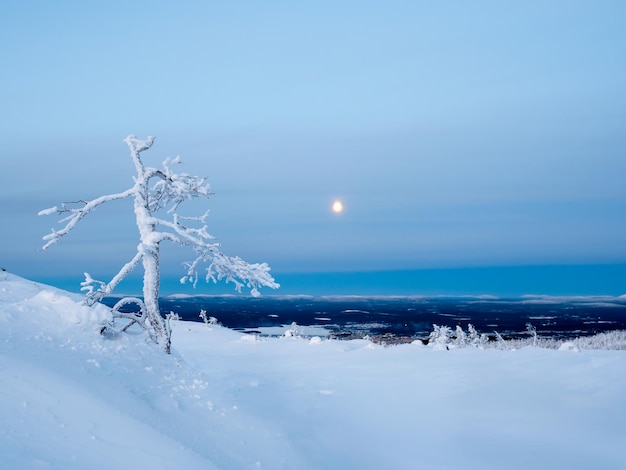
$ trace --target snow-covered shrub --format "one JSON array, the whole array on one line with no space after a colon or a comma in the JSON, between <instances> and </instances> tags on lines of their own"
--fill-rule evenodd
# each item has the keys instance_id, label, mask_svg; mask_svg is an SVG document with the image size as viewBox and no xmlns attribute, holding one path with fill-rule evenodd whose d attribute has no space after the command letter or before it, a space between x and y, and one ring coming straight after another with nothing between
<instances>
[{"instance_id":1,"label":"snow-covered shrub","mask_svg":"<svg viewBox=\"0 0 626 470\"><path fill-rule=\"evenodd\" d=\"M580 351L578 347L571 341L566 341L561 344L558 349L560 351L565 351L578 352Z\"/></svg>"},{"instance_id":2,"label":"snow-covered shrub","mask_svg":"<svg viewBox=\"0 0 626 470\"><path fill-rule=\"evenodd\" d=\"M446 326L441 326L434 324L433 327L433 332L429 335L429 339L428 344L433 346L435 350L449 349L449 345L451 341L452 335L452 331L450 327Z\"/></svg>"},{"instance_id":3,"label":"snow-covered shrub","mask_svg":"<svg viewBox=\"0 0 626 470\"><path fill-rule=\"evenodd\" d=\"M467 338L468 344L474 347L482 349L486 347L489 341L489 340L486 334L479 334L475 328L472 324L468 324L468 331Z\"/></svg>"},{"instance_id":4,"label":"snow-covered shrub","mask_svg":"<svg viewBox=\"0 0 626 470\"><path fill-rule=\"evenodd\" d=\"M468 324L467 333L458 324L454 331L449 327L445 326L433 325L433 330L428 337L428 344L435 349L446 349L472 347L483 349L515 350L527 347L536 347L548 349L575 351L589 349L612 350L626 350L626 331L618 330L600 333L590 336L580 337L568 340L557 339L550 337L541 337L532 324L527 323L526 328L529 338L522 338L505 339L499 332L494 331L496 341L490 341L486 334L479 334L472 324ZM418 339L414 344L421 343Z\"/></svg>"},{"instance_id":5,"label":"snow-covered shrub","mask_svg":"<svg viewBox=\"0 0 626 470\"><path fill-rule=\"evenodd\" d=\"M468 339L466 334L460 325L457 325L455 330L454 337L452 342L455 347L459 347L461 348L466 347L468 343Z\"/></svg>"},{"instance_id":6,"label":"snow-covered shrub","mask_svg":"<svg viewBox=\"0 0 626 470\"><path fill-rule=\"evenodd\" d=\"M433 325L433 332L429 333L428 344L434 347L434 349L445 349L471 347L484 349L488 343L488 337L484 334L479 334L472 324L468 324L468 329L467 334L459 324L454 331L449 327L445 326Z\"/></svg>"},{"instance_id":7,"label":"snow-covered shrub","mask_svg":"<svg viewBox=\"0 0 626 470\"><path fill-rule=\"evenodd\" d=\"M178 313L171 311L166 315L166 319L169 321L173 320L174 321L180 321L181 319L180 315Z\"/></svg>"},{"instance_id":8,"label":"snow-covered shrub","mask_svg":"<svg viewBox=\"0 0 626 470\"><path fill-rule=\"evenodd\" d=\"M303 333L302 329L296 322L292 322L292 323L288 329L284 332L284 337L293 338L302 337Z\"/></svg>"},{"instance_id":9,"label":"snow-covered shrub","mask_svg":"<svg viewBox=\"0 0 626 470\"><path fill-rule=\"evenodd\" d=\"M626 331L622 330L615 330L613 331L599 333L593 336L587 337L579 337L572 341L574 345L580 349L595 349L618 350L626 350Z\"/></svg>"},{"instance_id":10,"label":"snow-covered shrub","mask_svg":"<svg viewBox=\"0 0 626 470\"><path fill-rule=\"evenodd\" d=\"M214 325L218 325L219 323L218 319L217 318L212 316L208 316L206 310L202 309L201 310L199 316L204 322L205 324L209 326Z\"/></svg>"},{"instance_id":11,"label":"snow-covered shrub","mask_svg":"<svg viewBox=\"0 0 626 470\"><path fill-rule=\"evenodd\" d=\"M532 342L532 346L536 347L537 346L538 338L537 332L535 327L530 323L526 323L526 329L527 333L531 336Z\"/></svg>"}]
</instances>

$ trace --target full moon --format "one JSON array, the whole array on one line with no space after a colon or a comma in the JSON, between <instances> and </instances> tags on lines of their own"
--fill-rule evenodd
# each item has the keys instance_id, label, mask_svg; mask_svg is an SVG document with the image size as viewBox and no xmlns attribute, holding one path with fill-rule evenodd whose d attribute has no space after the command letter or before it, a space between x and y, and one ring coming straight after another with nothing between
<instances>
[{"instance_id":1,"label":"full moon","mask_svg":"<svg viewBox=\"0 0 626 470\"><path fill-rule=\"evenodd\" d=\"M342 202L338 200L337 200L333 202L332 207L333 212L338 213L342 212L344 208Z\"/></svg>"}]
</instances>

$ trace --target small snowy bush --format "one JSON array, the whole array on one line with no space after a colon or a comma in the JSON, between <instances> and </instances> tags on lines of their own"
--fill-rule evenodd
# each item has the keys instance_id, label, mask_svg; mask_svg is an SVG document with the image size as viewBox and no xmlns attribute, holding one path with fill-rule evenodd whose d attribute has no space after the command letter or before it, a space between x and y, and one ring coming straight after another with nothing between
<instances>
[{"instance_id":1,"label":"small snowy bush","mask_svg":"<svg viewBox=\"0 0 626 470\"><path fill-rule=\"evenodd\" d=\"M527 333L531 336L532 342L532 346L537 346L538 338L537 332L535 327L530 323L526 323L526 329Z\"/></svg>"},{"instance_id":2,"label":"small snowy bush","mask_svg":"<svg viewBox=\"0 0 626 470\"><path fill-rule=\"evenodd\" d=\"M474 347L483 349L487 345L489 340L486 334L479 334L475 328L472 324L468 324L468 332L467 336L468 344Z\"/></svg>"},{"instance_id":3,"label":"small snowy bush","mask_svg":"<svg viewBox=\"0 0 626 470\"><path fill-rule=\"evenodd\" d=\"M291 338L298 338L303 336L303 332L302 329L296 322L292 322L292 323L289 328L285 331L284 336L284 337Z\"/></svg>"},{"instance_id":4,"label":"small snowy bush","mask_svg":"<svg viewBox=\"0 0 626 470\"><path fill-rule=\"evenodd\" d=\"M212 316L208 316L206 310L202 309L201 310L199 316L204 322L205 324L209 326L214 325L218 325L219 323L218 319L217 318Z\"/></svg>"},{"instance_id":5,"label":"small snowy bush","mask_svg":"<svg viewBox=\"0 0 626 470\"><path fill-rule=\"evenodd\" d=\"M449 327L445 326L433 325L433 332L429 335L428 342L434 349L445 349L471 347L484 349L487 345L489 340L485 334L479 334L472 324L468 324L468 329L467 334L459 324L454 331Z\"/></svg>"},{"instance_id":6,"label":"small snowy bush","mask_svg":"<svg viewBox=\"0 0 626 470\"><path fill-rule=\"evenodd\" d=\"M433 345L433 349L440 350L445 349L449 349L449 345L451 342L452 335L452 331L450 327L446 326L441 326L434 324L433 327L433 331L429 336L429 345Z\"/></svg>"}]
</instances>

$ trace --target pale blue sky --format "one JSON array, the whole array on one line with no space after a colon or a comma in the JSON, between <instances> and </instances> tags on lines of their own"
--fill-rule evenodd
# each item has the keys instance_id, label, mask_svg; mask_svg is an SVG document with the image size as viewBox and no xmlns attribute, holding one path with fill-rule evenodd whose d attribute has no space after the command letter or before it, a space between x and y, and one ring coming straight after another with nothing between
<instances>
[{"instance_id":1,"label":"pale blue sky","mask_svg":"<svg viewBox=\"0 0 626 470\"><path fill-rule=\"evenodd\" d=\"M122 139L129 133L158 136L145 160L156 166L168 155L182 155L189 173L207 176L216 195L208 202L210 231L223 243L224 252L252 261L267 261L276 273L547 264L626 263L626 3L622 1L433 1L259 2L155 1L6 1L0 5L0 157L1 265L20 275L95 272L107 277L132 256L137 241L130 204L119 203L90 215L71 235L45 253L37 252L42 236L57 223L53 217L36 217L37 211L60 202L120 191L130 186L133 167ZM165 252L165 274L177 275L185 254ZM342 198L347 209L339 217L329 210L333 198Z\"/></svg>"}]
</instances>

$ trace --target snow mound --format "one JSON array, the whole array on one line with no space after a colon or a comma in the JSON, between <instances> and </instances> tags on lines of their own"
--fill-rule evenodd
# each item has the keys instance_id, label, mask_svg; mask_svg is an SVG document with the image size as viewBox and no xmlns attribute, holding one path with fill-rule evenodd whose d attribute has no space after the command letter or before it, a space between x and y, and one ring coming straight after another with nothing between
<instances>
[{"instance_id":1,"label":"snow mound","mask_svg":"<svg viewBox=\"0 0 626 470\"><path fill-rule=\"evenodd\" d=\"M101 326L110 319L109 309L102 305L91 308L81 305L82 297L23 279L8 273L1 273L0 283L0 368L3 378L0 390L0 414L3 418L0 447L4 468L106 469L115 468L187 468L257 468L262 461L270 468L286 468L285 459L299 460L289 449L289 445L272 434L272 427L259 424L251 417L241 416L230 397L218 395L202 371L189 367L179 354L166 355L147 340L140 330L108 340L100 335Z\"/></svg>"},{"instance_id":2,"label":"snow mound","mask_svg":"<svg viewBox=\"0 0 626 470\"><path fill-rule=\"evenodd\" d=\"M565 341L558 349L559 351L563 351L580 352L579 348L575 345L575 343L570 341Z\"/></svg>"},{"instance_id":3,"label":"snow mound","mask_svg":"<svg viewBox=\"0 0 626 470\"><path fill-rule=\"evenodd\" d=\"M94 308L90 308L81 304L82 297L48 286L29 281L14 275L4 272L0 280L0 319L6 322L10 321L23 326L29 324L33 326L40 325L51 331L59 331L67 334L66 328L76 326L93 331L99 331L104 324L111 318L109 309L103 305L99 305Z\"/></svg>"},{"instance_id":4,"label":"snow mound","mask_svg":"<svg viewBox=\"0 0 626 470\"><path fill-rule=\"evenodd\" d=\"M3 468L94 469L251 469L440 468L523 469L536 467L539 461L544 468L626 468L624 423L626 419L626 351L562 348L575 354L533 347L510 350L467 348L435 348L416 343L385 347L366 340L343 341L298 337L296 326L287 338L261 338L226 329L218 325L173 321L173 353L167 356L138 330L107 339L100 335L100 326L110 318L106 307L85 308L79 297L4 272L0 274L0 417L0 452Z\"/></svg>"}]
</instances>

